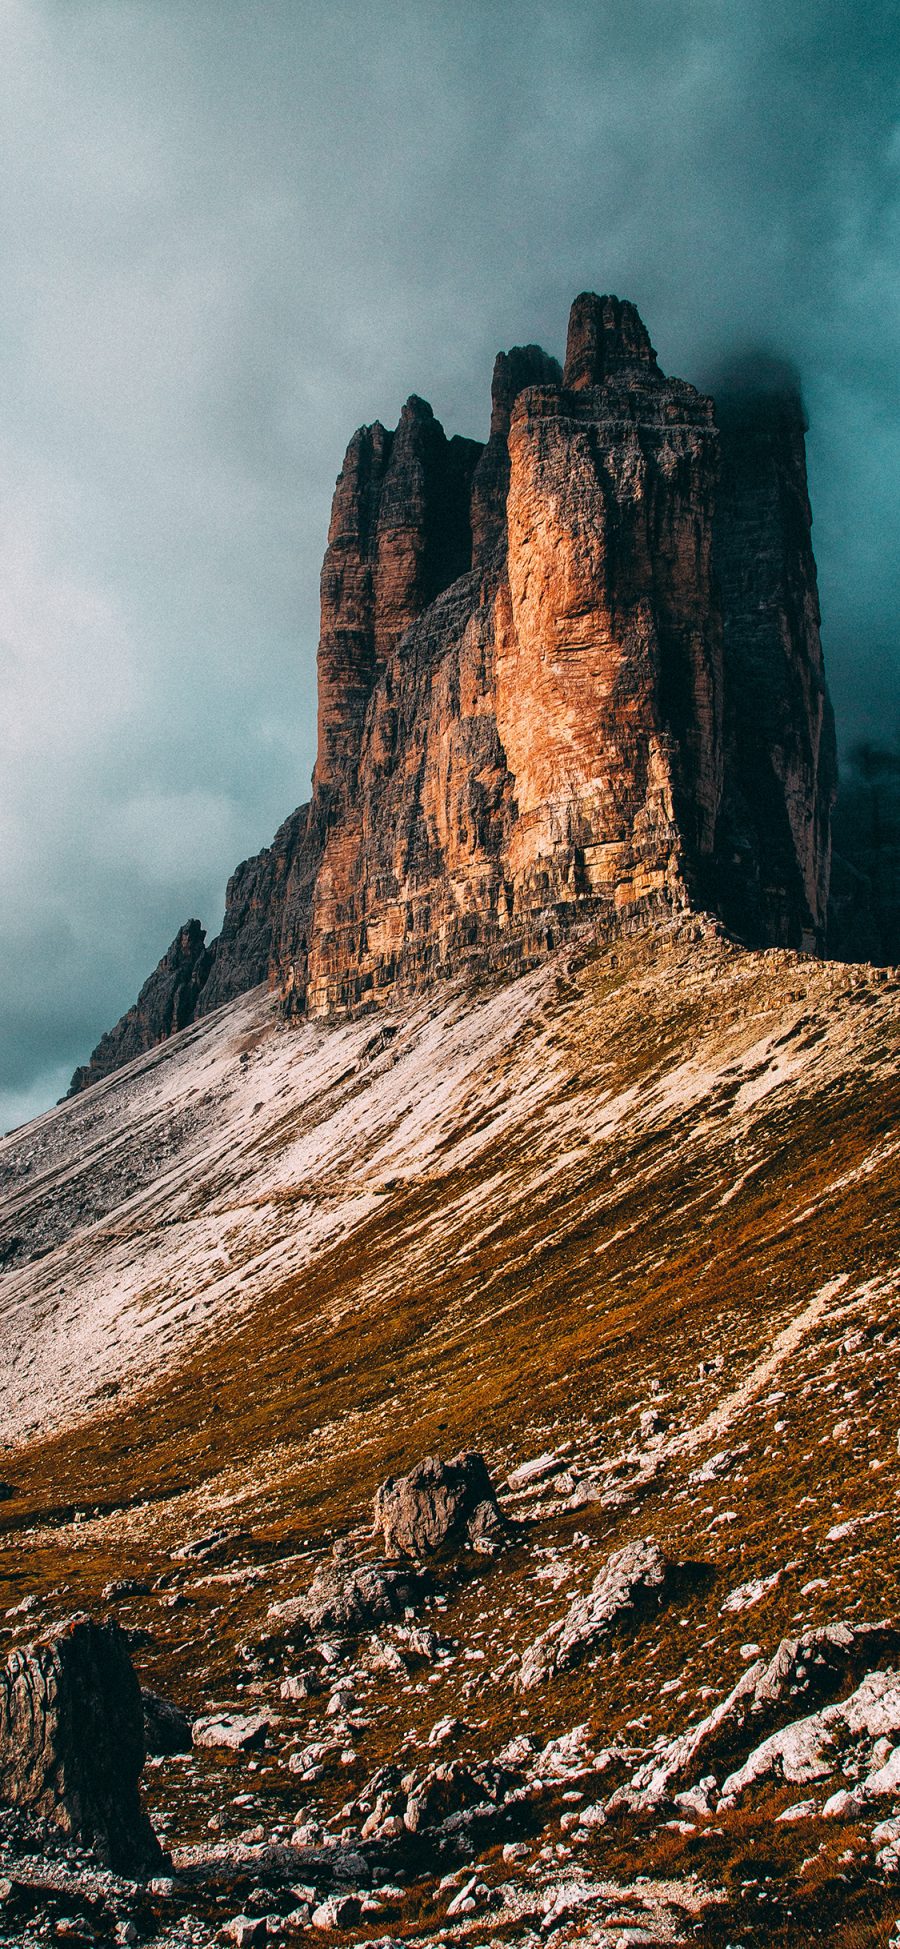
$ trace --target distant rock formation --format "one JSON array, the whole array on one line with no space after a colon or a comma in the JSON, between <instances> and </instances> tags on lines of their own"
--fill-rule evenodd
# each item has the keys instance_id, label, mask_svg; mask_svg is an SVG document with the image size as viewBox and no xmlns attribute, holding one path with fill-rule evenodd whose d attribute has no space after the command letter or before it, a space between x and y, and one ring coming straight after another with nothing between
<instances>
[{"instance_id":1,"label":"distant rock formation","mask_svg":"<svg viewBox=\"0 0 900 1949\"><path fill-rule=\"evenodd\" d=\"M69 1090L70 1095L107 1075L189 1024L194 1019L213 958L205 943L205 930L196 918L185 923L140 991L138 999L111 1031L104 1034L88 1062L76 1070Z\"/></svg>"},{"instance_id":2,"label":"distant rock formation","mask_svg":"<svg viewBox=\"0 0 900 1949\"><path fill-rule=\"evenodd\" d=\"M310 807L305 803L283 823L269 847L239 865L228 882L225 913L219 936L207 946L203 926L195 919L185 923L140 992L137 1002L100 1041L87 1064L76 1070L67 1094L71 1096L151 1049L177 1031L267 979L287 889L290 885L292 908L308 906L312 870L306 847Z\"/></svg>"},{"instance_id":3,"label":"distant rock formation","mask_svg":"<svg viewBox=\"0 0 900 1949\"><path fill-rule=\"evenodd\" d=\"M822 662L800 395L785 373L735 373L717 407L684 381L666 378L633 304L582 293L571 310L565 367L534 345L498 355L488 443L446 437L426 402L410 397L394 434L377 423L353 435L337 485L322 576L317 757L311 801L283 825L272 846L232 876L224 927L175 1008L166 1003L169 954L140 999L72 1083L78 1089L188 1020L268 976L292 1013L351 1011L442 976L524 969L582 921L610 934L682 908L712 911L748 944L824 948L836 751Z\"/></svg>"},{"instance_id":4,"label":"distant rock formation","mask_svg":"<svg viewBox=\"0 0 900 1949\"><path fill-rule=\"evenodd\" d=\"M582 918L613 930L674 907L709 907L751 942L822 947L835 750L822 668L800 401L790 386L732 387L719 433L712 401L663 373L634 306L585 293L572 308L564 373L538 347L518 348L496 362L491 437L472 472L467 552L460 501L470 455L439 439L420 401L409 401L394 441L377 426L353 438L338 486L323 583L319 750L312 805L321 809L322 852L307 911L288 894L272 966L289 1006L315 1014L344 1009L467 966L525 967ZM444 520L449 542L438 558L429 539Z\"/></svg>"}]
</instances>

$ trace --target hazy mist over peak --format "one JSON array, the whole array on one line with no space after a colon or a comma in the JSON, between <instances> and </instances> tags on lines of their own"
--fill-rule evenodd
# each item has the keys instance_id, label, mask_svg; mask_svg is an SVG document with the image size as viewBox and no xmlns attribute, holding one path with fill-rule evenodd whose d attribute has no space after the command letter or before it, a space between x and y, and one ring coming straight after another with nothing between
<instances>
[{"instance_id":1,"label":"hazy mist over peak","mask_svg":"<svg viewBox=\"0 0 900 1949\"><path fill-rule=\"evenodd\" d=\"M617 292L639 305L664 369L712 386L742 357L797 371L810 422L809 459L827 660L841 743L900 735L897 611L900 579L900 14L895 4L702 0L463 0L452 11L432 0L328 6L309 0L0 0L0 674L5 757L0 805L0 1130L53 1101L190 914L217 928L228 874L306 794L314 753L318 578L333 485L349 435L362 420L394 424L409 392L425 396L449 430L485 438L496 349L534 340L561 354L570 299L583 288Z\"/></svg>"}]
</instances>

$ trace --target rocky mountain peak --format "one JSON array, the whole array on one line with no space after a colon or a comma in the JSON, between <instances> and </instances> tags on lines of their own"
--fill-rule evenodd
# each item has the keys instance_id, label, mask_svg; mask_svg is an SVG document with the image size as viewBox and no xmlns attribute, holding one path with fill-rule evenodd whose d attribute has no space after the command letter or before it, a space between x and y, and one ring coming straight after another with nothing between
<instances>
[{"instance_id":1,"label":"rocky mountain peak","mask_svg":"<svg viewBox=\"0 0 900 1949\"><path fill-rule=\"evenodd\" d=\"M412 393L393 432L377 422L352 435L336 486L321 581L317 756L310 803L283 825L273 847L234 874L222 937L190 980L197 1015L267 974L291 1014L355 1011L446 976L516 974L577 929L607 938L690 909L712 913L749 944L822 949L827 905L836 752L823 670L800 393L752 362L728 378L721 405L660 370L647 330L631 301L583 292L571 308L565 366L533 343L497 355L487 443L447 435L427 401ZM134 1010L103 1044L102 1071L136 1053L135 1038L182 1025L184 1006Z\"/></svg>"},{"instance_id":2,"label":"rocky mountain peak","mask_svg":"<svg viewBox=\"0 0 900 1949\"><path fill-rule=\"evenodd\" d=\"M634 367L643 368L643 376L659 372L656 355L646 329L634 304L609 295L599 296L585 291L576 298L570 310L563 382L567 389L574 391L603 385L610 378L624 374Z\"/></svg>"}]
</instances>

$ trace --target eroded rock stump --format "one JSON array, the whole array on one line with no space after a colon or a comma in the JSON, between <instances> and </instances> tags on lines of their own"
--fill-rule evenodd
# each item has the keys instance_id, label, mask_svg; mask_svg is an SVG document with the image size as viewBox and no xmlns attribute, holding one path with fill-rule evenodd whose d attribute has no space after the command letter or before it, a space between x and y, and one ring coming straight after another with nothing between
<instances>
[{"instance_id":1,"label":"eroded rock stump","mask_svg":"<svg viewBox=\"0 0 900 1949\"><path fill-rule=\"evenodd\" d=\"M142 1698L124 1633L114 1621L97 1622L80 1614L29 1645L17 1648L0 1670L0 1800L16 1806L39 1821L50 1820L67 1838L89 1849L104 1864L118 1872L139 1876L160 1865L164 1856L140 1798L139 1781L145 1758Z\"/></svg>"}]
</instances>

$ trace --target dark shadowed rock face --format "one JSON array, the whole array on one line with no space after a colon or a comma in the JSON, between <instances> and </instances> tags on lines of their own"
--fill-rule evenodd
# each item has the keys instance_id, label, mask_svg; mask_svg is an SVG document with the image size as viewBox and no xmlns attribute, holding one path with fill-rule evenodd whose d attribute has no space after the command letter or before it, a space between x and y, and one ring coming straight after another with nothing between
<instances>
[{"instance_id":1,"label":"dark shadowed rock face","mask_svg":"<svg viewBox=\"0 0 900 1949\"><path fill-rule=\"evenodd\" d=\"M185 923L140 992L137 1000L111 1031L104 1034L87 1064L76 1070L69 1091L69 1096L126 1064L193 1021L198 1001L211 966L211 954L205 943L205 932L198 919Z\"/></svg>"},{"instance_id":2,"label":"dark shadowed rock face","mask_svg":"<svg viewBox=\"0 0 900 1949\"><path fill-rule=\"evenodd\" d=\"M900 962L900 748L866 742L852 750L844 766L834 816L834 849L829 916L828 951L835 958L885 965Z\"/></svg>"},{"instance_id":3,"label":"dark shadowed rock face","mask_svg":"<svg viewBox=\"0 0 900 1949\"><path fill-rule=\"evenodd\" d=\"M386 1548L392 1554L421 1559L441 1551L468 1545L481 1550L490 1550L502 1540L506 1529L484 1459L479 1453L470 1450L445 1461L429 1455L405 1476L388 1478L377 1491L374 1504L374 1525L382 1532Z\"/></svg>"},{"instance_id":4,"label":"dark shadowed rock face","mask_svg":"<svg viewBox=\"0 0 900 1949\"><path fill-rule=\"evenodd\" d=\"M447 437L425 401L411 396L393 433L377 422L353 435L337 482L321 583L317 755L311 803L285 823L273 846L234 874L223 932L173 1008L142 998L75 1079L78 1088L181 1024L269 974L291 1013L349 1011L444 976L524 969L582 922L609 936L683 909L711 910L750 943L823 947L835 771L833 728L823 673L800 398L789 374L733 374L719 405L661 370L644 324L630 302L584 292L572 305L564 370L538 346L516 347L496 359L488 444Z\"/></svg>"},{"instance_id":5,"label":"dark shadowed rock face","mask_svg":"<svg viewBox=\"0 0 900 1949\"><path fill-rule=\"evenodd\" d=\"M38 1820L48 1820L118 1873L142 1875L162 1863L162 1852L140 1800L139 1780L145 1756L141 1693L122 1631L113 1621L98 1623L79 1615L43 1639L14 1651L0 1672L0 1799Z\"/></svg>"},{"instance_id":6,"label":"dark shadowed rock face","mask_svg":"<svg viewBox=\"0 0 900 1949\"><path fill-rule=\"evenodd\" d=\"M722 594L726 696L724 788L718 826L713 902L731 929L753 945L776 942L797 947L822 948L828 899L831 813L837 781L835 738L819 637L819 611L806 476L803 406L790 372L762 375L734 373L716 403L721 432L721 466L714 534L717 575Z\"/></svg>"},{"instance_id":7,"label":"dark shadowed rock face","mask_svg":"<svg viewBox=\"0 0 900 1949\"><path fill-rule=\"evenodd\" d=\"M225 913L220 934L207 947L203 927L195 920L186 923L142 990L136 1004L101 1040L87 1064L75 1071L68 1094L73 1095L157 1045L170 1035L267 979L286 904L305 952L304 918L309 912L312 882L322 847L322 831L311 824L309 803L300 807L282 825L270 846L238 866L228 883Z\"/></svg>"}]
</instances>

